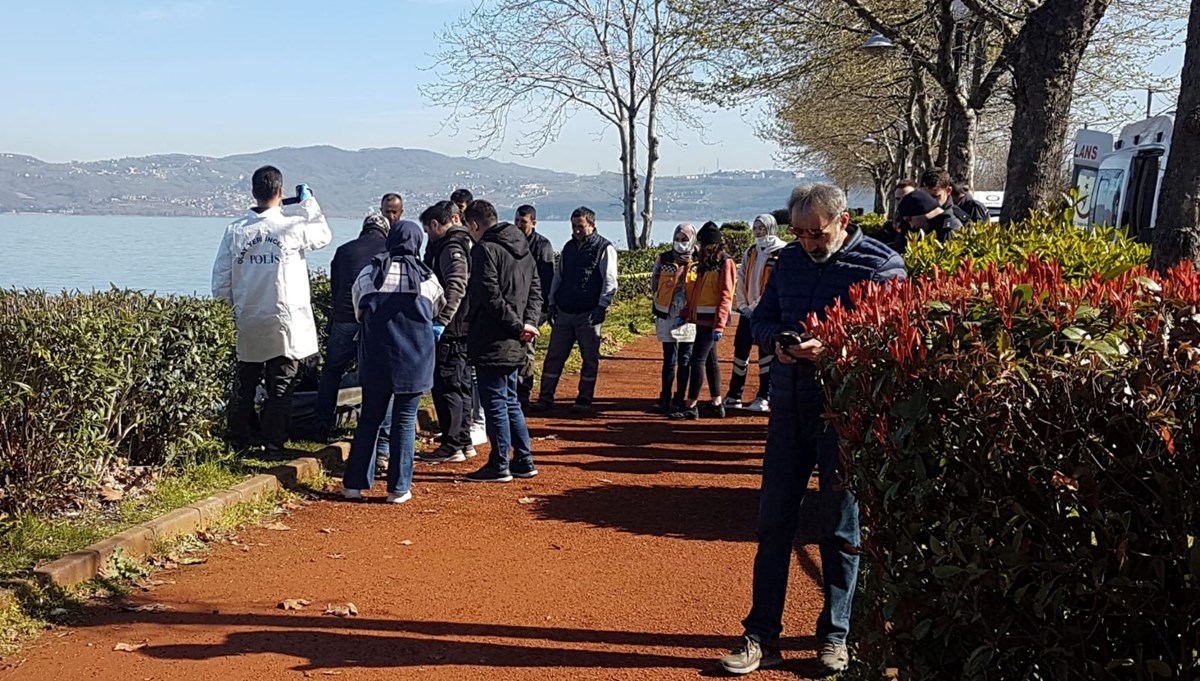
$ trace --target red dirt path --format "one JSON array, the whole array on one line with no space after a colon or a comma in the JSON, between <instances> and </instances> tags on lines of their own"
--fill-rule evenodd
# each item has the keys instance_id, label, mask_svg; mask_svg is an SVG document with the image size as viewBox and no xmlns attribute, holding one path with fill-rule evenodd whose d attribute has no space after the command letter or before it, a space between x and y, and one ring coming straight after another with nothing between
<instances>
[{"instance_id":1,"label":"red dirt path","mask_svg":"<svg viewBox=\"0 0 1200 681\"><path fill-rule=\"evenodd\" d=\"M178 581L129 600L169 604L174 611L134 614L96 603L75 627L47 633L0 673L0 681L196 679L200 680L334 678L355 679L679 679L722 675L715 661L736 639L749 604L764 418L749 417L676 424L641 413L657 393L659 344L645 337L602 364L597 405L600 414L583 420L563 415L529 421L534 437L556 434L558 439L534 441L540 478L503 485L459 485L455 480L482 462L417 468L414 500L402 506L343 503L332 494L281 518L292 530L247 529L239 536L252 550L218 544L207 563L158 575ZM761 679L817 678L811 636L820 604L817 551L810 536L798 541L785 624L785 668L754 675ZM321 614L327 603L355 602L360 614L347 620ZM313 605L297 613L276 608L286 598L307 598ZM113 652L117 642L148 644L135 652ZM559 390L568 398L576 383L570 376Z\"/></svg>"}]
</instances>

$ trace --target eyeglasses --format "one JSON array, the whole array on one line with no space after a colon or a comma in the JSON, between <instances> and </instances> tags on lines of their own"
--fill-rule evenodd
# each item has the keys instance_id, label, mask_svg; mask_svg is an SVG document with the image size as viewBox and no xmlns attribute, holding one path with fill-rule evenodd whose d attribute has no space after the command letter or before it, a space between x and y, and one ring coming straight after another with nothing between
<instances>
[{"instance_id":1,"label":"eyeglasses","mask_svg":"<svg viewBox=\"0 0 1200 681\"><path fill-rule=\"evenodd\" d=\"M814 239L818 239L828 235L831 231L836 233L841 221L841 215L824 228L817 230L807 230L793 229L792 234L798 238Z\"/></svg>"}]
</instances>

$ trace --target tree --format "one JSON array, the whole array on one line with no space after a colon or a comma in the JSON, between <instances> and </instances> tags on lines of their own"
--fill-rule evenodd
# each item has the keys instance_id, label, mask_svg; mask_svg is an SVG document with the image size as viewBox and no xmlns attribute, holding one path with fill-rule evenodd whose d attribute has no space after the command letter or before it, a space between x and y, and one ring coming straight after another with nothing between
<instances>
[{"instance_id":1,"label":"tree","mask_svg":"<svg viewBox=\"0 0 1200 681\"><path fill-rule=\"evenodd\" d=\"M676 15L667 0L500 0L475 7L443 31L434 69L439 77L421 90L430 101L452 110L452 121L470 121L478 132L476 152L494 150L502 144L514 119L533 130L525 133L520 152L532 155L557 137L564 122L578 111L590 111L618 131L621 152L622 202L628 247L641 248L650 244L654 206L654 186L664 119L695 127L700 124L688 106L687 90L694 59L693 45L676 31ZM640 193L642 226L638 231ZM645 142L644 172L641 146Z\"/></svg>"},{"instance_id":2,"label":"tree","mask_svg":"<svg viewBox=\"0 0 1200 681\"><path fill-rule=\"evenodd\" d=\"M1200 165L1194 161L1200 153L1200 0L1192 0L1178 102L1170 153L1162 185L1157 210L1156 227L1152 247L1151 266L1161 272L1180 262L1187 260L1200 265Z\"/></svg>"}]
</instances>

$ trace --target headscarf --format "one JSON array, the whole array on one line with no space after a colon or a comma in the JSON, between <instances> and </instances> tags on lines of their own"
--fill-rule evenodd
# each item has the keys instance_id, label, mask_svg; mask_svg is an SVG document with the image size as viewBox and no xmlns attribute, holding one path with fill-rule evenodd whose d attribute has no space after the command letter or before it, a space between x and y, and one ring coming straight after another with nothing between
<instances>
[{"instance_id":1,"label":"headscarf","mask_svg":"<svg viewBox=\"0 0 1200 681\"><path fill-rule=\"evenodd\" d=\"M690 259L696 248L697 229L692 223L681 223L675 229L672 239L673 243L677 243L677 237L681 234L685 234L688 238L688 251L685 253L681 253L677 250L673 251L677 258L686 259Z\"/></svg>"},{"instance_id":2,"label":"headscarf","mask_svg":"<svg viewBox=\"0 0 1200 681\"><path fill-rule=\"evenodd\" d=\"M387 219L381 214L376 212L372 212L365 217L362 226L362 233L364 234L369 231L374 230L378 231L386 237L390 233L391 226Z\"/></svg>"},{"instance_id":3,"label":"headscarf","mask_svg":"<svg viewBox=\"0 0 1200 681\"><path fill-rule=\"evenodd\" d=\"M419 293L421 283L432 276L432 270L421 261L419 254L422 241L422 230L414 221L402 220L392 227L387 239L388 252L376 255L372 261L372 275L376 289L382 288L394 263L400 264L398 293Z\"/></svg>"},{"instance_id":4,"label":"headscarf","mask_svg":"<svg viewBox=\"0 0 1200 681\"><path fill-rule=\"evenodd\" d=\"M761 222L768 231L768 235L777 235L778 229L778 224L776 219L773 214L759 214L755 219L755 222Z\"/></svg>"}]
</instances>

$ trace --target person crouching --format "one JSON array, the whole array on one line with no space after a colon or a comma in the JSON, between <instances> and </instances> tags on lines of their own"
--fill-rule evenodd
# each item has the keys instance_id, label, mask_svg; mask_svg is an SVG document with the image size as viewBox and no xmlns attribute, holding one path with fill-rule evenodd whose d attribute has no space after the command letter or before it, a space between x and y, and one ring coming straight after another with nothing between
<instances>
[{"instance_id":1,"label":"person crouching","mask_svg":"<svg viewBox=\"0 0 1200 681\"><path fill-rule=\"evenodd\" d=\"M444 302L444 293L434 274L419 258L422 229L412 221L401 221L394 226L387 239L388 252L377 255L361 272L353 287L354 306L360 322L359 360L363 399L361 413L343 480L344 496L349 499L362 499L362 491L372 488L376 434L387 410L389 400L393 400L390 455L387 471L387 502L403 503L412 498L411 489L415 449L416 417L422 393L432 388L437 338L443 329L433 323Z\"/></svg>"}]
</instances>

